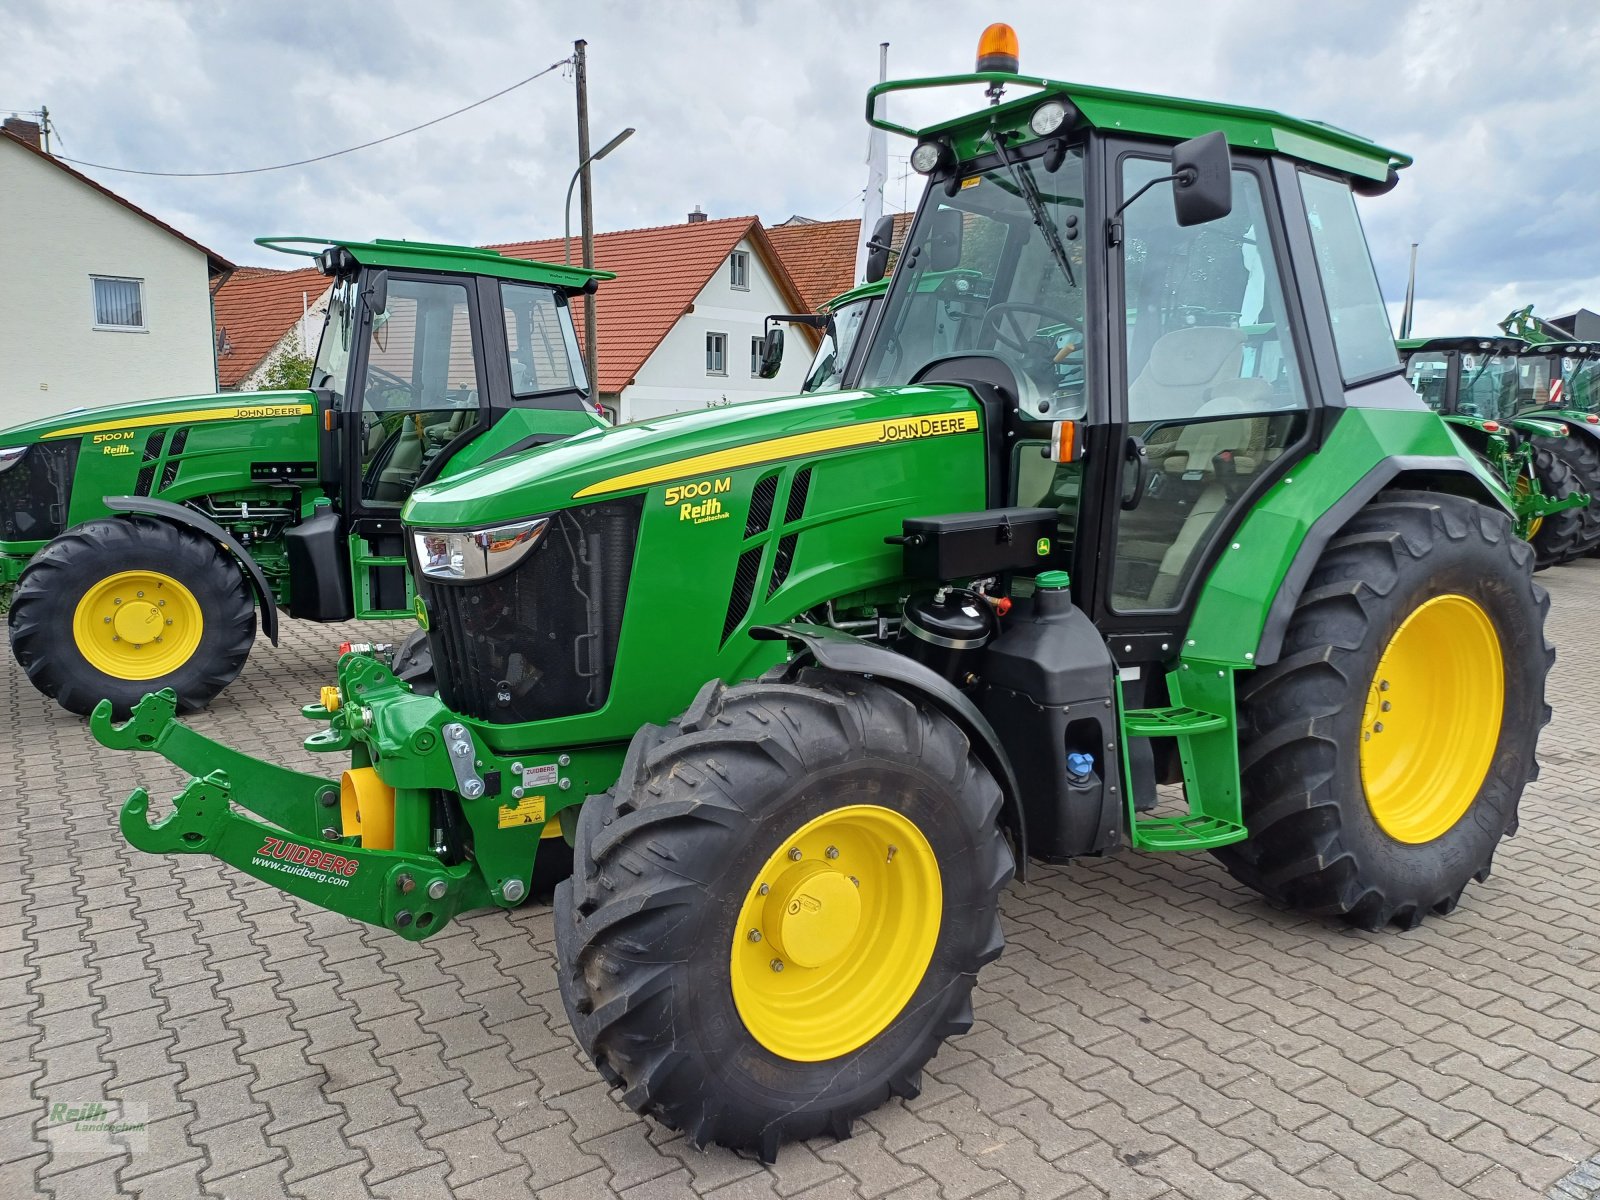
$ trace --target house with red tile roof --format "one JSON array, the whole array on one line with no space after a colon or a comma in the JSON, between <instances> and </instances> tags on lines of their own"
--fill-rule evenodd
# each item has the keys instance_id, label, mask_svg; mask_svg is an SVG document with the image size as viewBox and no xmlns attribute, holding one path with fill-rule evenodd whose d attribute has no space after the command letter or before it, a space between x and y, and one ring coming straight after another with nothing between
<instances>
[{"instance_id":1,"label":"house with red tile roof","mask_svg":"<svg viewBox=\"0 0 1600 1200\"><path fill-rule=\"evenodd\" d=\"M216 389L212 346L211 291L233 266L228 260L42 150L38 124L9 117L0 128L0 319L0 428L78 408L169 395L208 394Z\"/></svg>"},{"instance_id":2,"label":"house with red tile roof","mask_svg":"<svg viewBox=\"0 0 1600 1200\"><path fill-rule=\"evenodd\" d=\"M806 311L817 311L829 300L857 285L854 273L861 223L859 218L831 221L815 221L800 217L793 218L766 231L771 242L802 295ZM903 244L913 213L895 214L892 247L896 252Z\"/></svg>"},{"instance_id":3,"label":"house with red tile roof","mask_svg":"<svg viewBox=\"0 0 1600 1200\"><path fill-rule=\"evenodd\" d=\"M315 355L331 284L316 268L285 270L240 266L215 296L216 369L219 386L225 390L259 390L271 365L282 354Z\"/></svg>"},{"instance_id":4,"label":"house with red tile roof","mask_svg":"<svg viewBox=\"0 0 1600 1200\"><path fill-rule=\"evenodd\" d=\"M799 392L816 342L813 331L788 327L789 350L778 378L763 381L756 372L765 316L778 312L810 311L757 217L749 216L711 220L698 213L682 224L596 234L594 255L597 266L616 273L596 294L599 400L617 420L639 420L671 412ZM314 353L329 282L313 269L293 271L240 268L217 297L218 374L224 388L254 388L274 359L284 351ZM554 262L566 261L566 245L558 238L489 246L508 256ZM582 304L572 306L580 338L586 338ZM573 238L572 258L581 256L578 241Z\"/></svg>"},{"instance_id":5,"label":"house with red tile roof","mask_svg":"<svg viewBox=\"0 0 1600 1200\"><path fill-rule=\"evenodd\" d=\"M597 234L594 240L594 263L618 276L602 284L596 294L600 402L620 421L642 420L668 413L800 392L816 342L813 330L787 334L790 344L779 376L767 381L757 373L764 318L770 313L811 311L758 218L753 215L712 220L697 211L683 224ZM506 255L555 262L565 261L565 243L560 238L492 246ZM580 338L584 338L582 305L573 305Z\"/></svg>"}]
</instances>

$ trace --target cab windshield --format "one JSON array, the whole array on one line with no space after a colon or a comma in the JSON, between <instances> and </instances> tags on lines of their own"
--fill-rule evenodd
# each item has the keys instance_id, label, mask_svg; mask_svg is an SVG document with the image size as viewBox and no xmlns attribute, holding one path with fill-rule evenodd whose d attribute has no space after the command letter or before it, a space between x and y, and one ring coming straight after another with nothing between
<instances>
[{"instance_id":1,"label":"cab windshield","mask_svg":"<svg viewBox=\"0 0 1600 1200\"><path fill-rule=\"evenodd\" d=\"M311 377L311 387L331 391L339 402L346 394L348 367L354 334L357 289L354 279L339 280L332 288L323 329Z\"/></svg>"},{"instance_id":2,"label":"cab windshield","mask_svg":"<svg viewBox=\"0 0 1600 1200\"><path fill-rule=\"evenodd\" d=\"M861 387L903 386L934 360L957 354L989 355L1005 362L1016 377L1023 410L1058 420L1085 414L1084 332L1085 296L1082 150L1072 149L1053 172L1047 170L1042 156L1002 163L962 178L952 196L941 183L931 185L896 270L860 379Z\"/></svg>"},{"instance_id":3,"label":"cab windshield","mask_svg":"<svg viewBox=\"0 0 1600 1200\"><path fill-rule=\"evenodd\" d=\"M1549 352L1524 354L1520 361L1518 397L1521 408L1553 408L1573 411L1600 412L1600 356Z\"/></svg>"},{"instance_id":4,"label":"cab windshield","mask_svg":"<svg viewBox=\"0 0 1600 1200\"><path fill-rule=\"evenodd\" d=\"M1510 419L1518 410L1517 396L1518 362L1514 355L1474 353L1462 353L1458 401L1458 411L1463 415L1487 419Z\"/></svg>"},{"instance_id":5,"label":"cab windshield","mask_svg":"<svg viewBox=\"0 0 1600 1200\"><path fill-rule=\"evenodd\" d=\"M810 366L802 392L808 393L838 390L843 386L843 376L856 340L876 297L867 297L841 306L833 310L833 321L829 331L824 337Z\"/></svg>"}]
</instances>

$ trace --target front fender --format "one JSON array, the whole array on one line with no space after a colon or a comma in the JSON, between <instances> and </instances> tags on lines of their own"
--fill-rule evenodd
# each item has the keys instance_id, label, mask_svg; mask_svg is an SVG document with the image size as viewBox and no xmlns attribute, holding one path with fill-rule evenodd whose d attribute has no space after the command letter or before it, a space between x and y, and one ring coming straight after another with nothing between
<instances>
[{"instance_id":1,"label":"front fender","mask_svg":"<svg viewBox=\"0 0 1600 1200\"><path fill-rule=\"evenodd\" d=\"M753 627L749 633L757 640L786 640L802 648L791 664L791 670L810 660L829 670L873 678L927 701L959 726L972 742L973 750L1001 787L1004 803L1002 819L1015 836L1017 857L1016 878L1026 881L1028 854L1025 818L1017 779L996 732L972 701L944 677L911 658L829 627L803 623Z\"/></svg>"}]
</instances>

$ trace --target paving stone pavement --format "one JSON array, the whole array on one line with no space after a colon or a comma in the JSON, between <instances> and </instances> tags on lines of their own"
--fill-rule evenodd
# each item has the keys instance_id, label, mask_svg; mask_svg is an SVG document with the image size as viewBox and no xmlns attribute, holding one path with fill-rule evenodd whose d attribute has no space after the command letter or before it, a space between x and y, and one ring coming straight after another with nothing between
<instances>
[{"instance_id":1,"label":"paving stone pavement","mask_svg":"<svg viewBox=\"0 0 1600 1200\"><path fill-rule=\"evenodd\" d=\"M133 852L116 833L116 807L136 781L170 797L181 778L157 758L99 751L82 723L37 696L6 654L0 674L0 904L0 1197L473 1197L989 1197L1229 1200L1235 1197L1586 1197L1600 1178L1600 864L1594 717L1600 705L1600 607L1600 559L1545 572L1559 654L1550 692L1556 715L1542 742L1543 776L1524 798L1521 830L1454 914L1407 933L1368 934L1277 910L1232 882L1208 856L1122 858L1036 870L1004 899L1005 955L979 979L974 1028L933 1060L921 1097L873 1112L847 1141L788 1145L773 1168L717 1148L703 1153L622 1107L586 1063L566 1027L553 972L551 914L545 906L469 917L420 946L313 908L202 857L160 858ZM338 641L393 629L288 623L282 648L261 643L242 677L194 724L205 733L309 769L330 769L298 746L309 728L296 711L327 678ZM72 1150L43 1139L49 1109L97 1103L148 1126L122 1143Z\"/></svg>"}]
</instances>

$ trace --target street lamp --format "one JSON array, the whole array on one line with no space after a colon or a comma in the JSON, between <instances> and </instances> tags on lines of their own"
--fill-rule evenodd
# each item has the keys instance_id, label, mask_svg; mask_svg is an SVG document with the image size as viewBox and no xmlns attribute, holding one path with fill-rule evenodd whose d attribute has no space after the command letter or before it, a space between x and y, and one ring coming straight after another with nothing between
<instances>
[{"instance_id":1,"label":"street lamp","mask_svg":"<svg viewBox=\"0 0 1600 1200\"><path fill-rule=\"evenodd\" d=\"M566 194L564 243L566 264L570 266L571 258L570 208L573 190L584 169L591 163L601 160L628 139L636 130L632 127L628 127L614 137L597 151L581 162L573 174Z\"/></svg>"}]
</instances>

